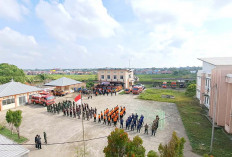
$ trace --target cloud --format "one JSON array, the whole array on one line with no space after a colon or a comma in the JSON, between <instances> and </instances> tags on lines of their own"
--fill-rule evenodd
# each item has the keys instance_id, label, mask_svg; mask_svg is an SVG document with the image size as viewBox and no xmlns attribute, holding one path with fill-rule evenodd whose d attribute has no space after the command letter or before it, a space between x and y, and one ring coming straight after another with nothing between
<instances>
[{"instance_id":1,"label":"cloud","mask_svg":"<svg viewBox=\"0 0 232 157\"><path fill-rule=\"evenodd\" d=\"M22 65L26 65L26 63L32 63L34 62L42 56L42 54L38 52L38 44L33 36L31 36L25 35L11 29L12 28L6 27L1 30L0 31L0 53L1 57L0 58L0 62L6 62L6 61L12 64L16 64L16 65L20 64Z\"/></svg>"},{"instance_id":2,"label":"cloud","mask_svg":"<svg viewBox=\"0 0 232 157\"><path fill-rule=\"evenodd\" d=\"M43 20L45 24L48 28L49 33L57 39L61 40L72 41L76 40L78 37L90 39L89 38L101 37L106 38L115 35L116 31L120 26L118 22L108 15L106 8L103 5L101 0L78 0L74 1L70 0L67 0L62 3L58 3L54 1L50 2L51 3L41 0L36 7L36 13L39 18Z\"/></svg>"},{"instance_id":3,"label":"cloud","mask_svg":"<svg viewBox=\"0 0 232 157\"><path fill-rule=\"evenodd\" d=\"M29 13L29 10L23 5L18 3L17 0L0 0L0 18L11 19L15 19L13 20L19 21L23 19L23 16Z\"/></svg>"}]
</instances>

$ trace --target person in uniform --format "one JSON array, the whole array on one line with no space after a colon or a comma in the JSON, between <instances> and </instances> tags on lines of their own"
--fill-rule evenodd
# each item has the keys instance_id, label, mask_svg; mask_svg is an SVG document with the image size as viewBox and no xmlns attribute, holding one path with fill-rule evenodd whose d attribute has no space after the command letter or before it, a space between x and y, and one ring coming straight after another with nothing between
<instances>
[{"instance_id":1,"label":"person in uniform","mask_svg":"<svg viewBox=\"0 0 232 157\"><path fill-rule=\"evenodd\" d=\"M106 124L106 115L104 115L104 119L103 117L104 121L103 124L107 125Z\"/></svg>"},{"instance_id":2,"label":"person in uniform","mask_svg":"<svg viewBox=\"0 0 232 157\"><path fill-rule=\"evenodd\" d=\"M103 114L101 110L101 120L103 120Z\"/></svg>"},{"instance_id":3,"label":"person in uniform","mask_svg":"<svg viewBox=\"0 0 232 157\"><path fill-rule=\"evenodd\" d=\"M98 123L101 123L101 117L99 113L98 116Z\"/></svg>"},{"instance_id":4,"label":"person in uniform","mask_svg":"<svg viewBox=\"0 0 232 157\"><path fill-rule=\"evenodd\" d=\"M108 125L112 126L111 125L111 120L109 115L108 117Z\"/></svg>"},{"instance_id":5,"label":"person in uniform","mask_svg":"<svg viewBox=\"0 0 232 157\"><path fill-rule=\"evenodd\" d=\"M96 122L96 113L94 113L94 122Z\"/></svg>"},{"instance_id":6,"label":"person in uniform","mask_svg":"<svg viewBox=\"0 0 232 157\"><path fill-rule=\"evenodd\" d=\"M141 124L142 123L138 123L137 128L137 132L139 132L140 134Z\"/></svg>"},{"instance_id":7,"label":"person in uniform","mask_svg":"<svg viewBox=\"0 0 232 157\"><path fill-rule=\"evenodd\" d=\"M115 116L114 119L114 125L116 128L117 122L117 116Z\"/></svg>"},{"instance_id":8,"label":"person in uniform","mask_svg":"<svg viewBox=\"0 0 232 157\"><path fill-rule=\"evenodd\" d=\"M145 130L144 134L146 134L147 133L148 135L148 127L147 122L145 126Z\"/></svg>"},{"instance_id":9,"label":"person in uniform","mask_svg":"<svg viewBox=\"0 0 232 157\"><path fill-rule=\"evenodd\" d=\"M63 111L64 117L66 115L66 111L64 107L63 109Z\"/></svg>"},{"instance_id":10,"label":"person in uniform","mask_svg":"<svg viewBox=\"0 0 232 157\"><path fill-rule=\"evenodd\" d=\"M131 131L134 131L134 123L132 121L131 127Z\"/></svg>"},{"instance_id":11,"label":"person in uniform","mask_svg":"<svg viewBox=\"0 0 232 157\"><path fill-rule=\"evenodd\" d=\"M67 115L68 117L69 115L69 108L66 109Z\"/></svg>"},{"instance_id":12,"label":"person in uniform","mask_svg":"<svg viewBox=\"0 0 232 157\"><path fill-rule=\"evenodd\" d=\"M120 121L120 128L123 128L123 118L121 118Z\"/></svg>"},{"instance_id":13,"label":"person in uniform","mask_svg":"<svg viewBox=\"0 0 232 157\"><path fill-rule=\"evenodd\" d=\"M70 107L70 117L72 117L72 107Z\"/></svg>"},{"instance_id":14,"label":"person in uniform","mask_svg":"<svg viewBox=\"0 0 232 157\"><path fill-rule=\"evenodd\" d=\"M87 119L89 122L89 111L87 109L86 114Z\"/></svg>"}]
</instances>

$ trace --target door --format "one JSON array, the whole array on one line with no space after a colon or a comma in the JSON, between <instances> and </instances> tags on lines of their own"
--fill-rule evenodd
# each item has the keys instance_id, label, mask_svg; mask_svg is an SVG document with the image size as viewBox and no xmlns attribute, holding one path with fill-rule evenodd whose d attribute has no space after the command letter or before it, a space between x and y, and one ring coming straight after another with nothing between
<instances>
[{"instance_id":1,"label":"door","mask_svg":"<svg viewBox=\"0 0 232 157\"><path fill-rule=\"evenodd\" d=\"M20 96L19 99L19 103L20 107L21 105L25 105L26 103L26 96Z\"/></svg>"}]
</instances>

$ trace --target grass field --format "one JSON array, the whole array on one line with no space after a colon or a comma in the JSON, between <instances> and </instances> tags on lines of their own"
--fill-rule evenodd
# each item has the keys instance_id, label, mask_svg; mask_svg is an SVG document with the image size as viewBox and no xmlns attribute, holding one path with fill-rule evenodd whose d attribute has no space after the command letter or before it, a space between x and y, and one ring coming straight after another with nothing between
<instances>
[{"instance_id":1,"label":"grass field","mask_svg":"<svg viewBox=\"0 0 232 157\"><path fill-rule=\"evenodd\" d=\"M48 75L50 79L54 80L58 79L62 77L65 77L79 81L84 81L82 82L90 80L92 81L96 81L97 79L97 75ZM35 79L36 81L36 75L26 75L26 77L30 79Z\"/></svg>"},{"instance_id":2,"label":"grass field","mask_svg":"<svg viewBox=\"0 0 232 157\"><path fill-rule=\"evenodd\" d=\"M23 143L27 141L28 139L24 137L20 136L20 139L18 139L18 134L14 133L11 135L11 131L5 127L1 125L0 126L0 134L18 143Z\"/></svg>"},{"instance_id":3,"label":"grass field","mask_svg":"<svg viewBox=\"0 0 232 157\"><path fill-rule=\"evenodd\" d=\"M165 74L153 74L149 75L148 74L144 75L137 75L135 76L139 77L139 82L160 82L167 81L167 82L171 80L155 80L152 78L196 78L196 74L181 75Z\"/></svg>"},{"instance_id":4,"label":"grass field","mask_svg":"<svg viewBox=\"0 0 232 157\"><path fill-rule=\"evenodd\" d=\"M172 90L156 89L147 89L145 92L140 94L139 98L141 99L175 103L177 106L179 111L185 128L194 152L201 155L209 153L211 136L211 128L212 128L211 124L204 115L205 113L203 109L199 106L198 101L190 97L185 96L184 92L176 91ZM216 129L215 131L215 135L212 155L216 157L231 157L232 155L232 141L225 134L222 129ZM171 95L175 96L175 99L161 98L161 95Z\"/></svg>"}]
</instances>

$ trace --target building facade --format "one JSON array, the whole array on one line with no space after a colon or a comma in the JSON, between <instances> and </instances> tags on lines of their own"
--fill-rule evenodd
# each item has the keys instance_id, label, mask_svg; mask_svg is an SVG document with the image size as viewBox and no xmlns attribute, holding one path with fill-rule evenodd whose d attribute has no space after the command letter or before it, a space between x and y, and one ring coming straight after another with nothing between
<instances>
[{"instance_id":1,"label":"building facade","mask_svg":"<svg viewBox=\"0 0 232 157\"><path fill-rule=\"evenodd\" d=\"M60 90L64 91L68 93L70 93L74 92L74 89L77 89L81 87L86 87L86 84L82 82L71 79L70 78L62 77L62 78L55 80L45 84L45 86L48 86L55 87L56 90Z\"/></svg>"},{"instance_id":2,"label":"building facade","mask_svg":"<svg viewBox=\"0 0 232 157\"><path fill-rule=\"evenodd\" d=\"M129 69L112 68L108 68L104 69L99 69L98 72L98 81L100 82L104 82L121 83L125 89L126 88L127 88L133 85L134 85L134 74L133 70Z\"/></svg>"},{"instance_id":3,"label":"building facade","mask_svg":"<svg viewBox=\"0 0 232 157\"><path fill-rule=\"evenodd\" d=\"M209 115L212 119L214 114L215 122L217 125L225 127L225 129L228 133L232 133L232 57L227 57L229 58L200 58L199 60L203 61L203 67L201 71L198 71L197 76L197 90L196 95L200 102L200 103L205 105L209 110Z\"/></svg>"},{"instance_id":4,"label":"building facade","mask_svg":"<svg viewBox=\"0 0 232 157\"><path fill-rule=\"evenodd\" d=\"M18 82L14 82L13 79L11 82L1 85L0 86L0 111L9 109L24 105L29 102L29 100L33 94L36 94L42 91L43 89L27 85Z\"/></svg>"}]
</instances>

